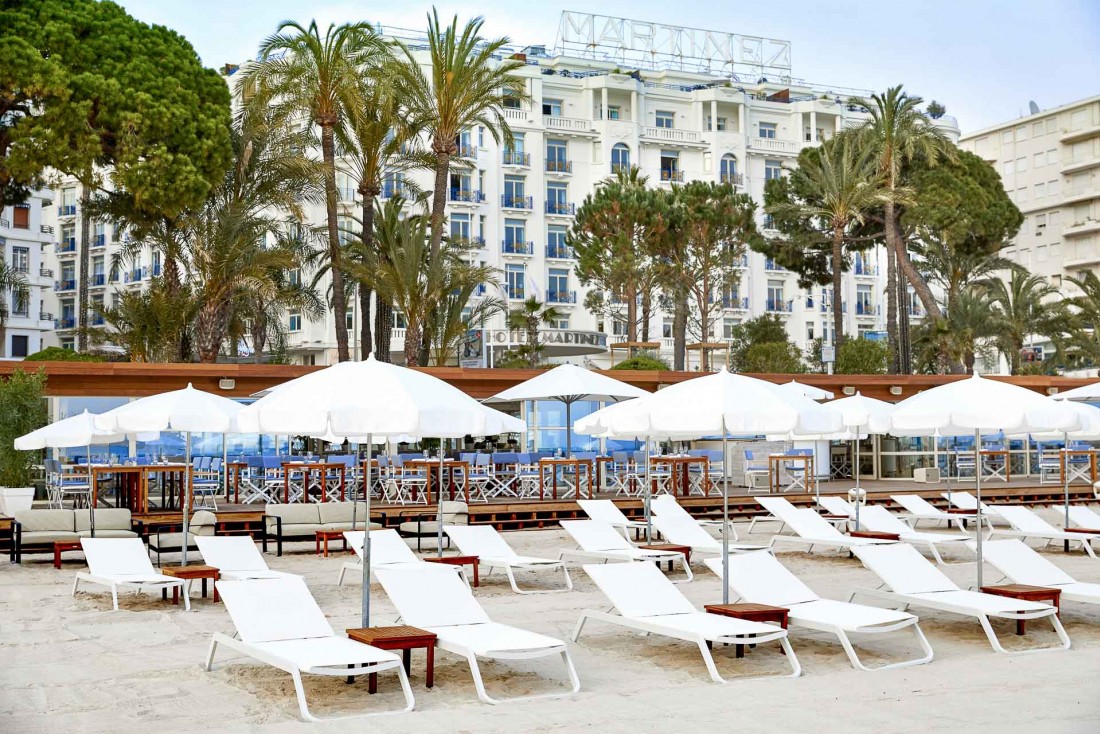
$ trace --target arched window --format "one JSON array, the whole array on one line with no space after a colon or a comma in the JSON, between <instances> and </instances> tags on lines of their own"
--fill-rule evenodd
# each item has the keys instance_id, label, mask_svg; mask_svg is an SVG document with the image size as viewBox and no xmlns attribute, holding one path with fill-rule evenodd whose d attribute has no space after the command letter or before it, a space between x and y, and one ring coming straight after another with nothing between
<instances>
[{"instance_id":1,"label":"arched window","mask_svg":"<svg viewBox=\"0 0 1100 734\"><path fill-rule=\"evenodd\" d=\"M726 153L721 159L720 164L720 181L724 183L741 184L737 169L737 159L731 154Z\"/></svg>"},{"instance_id":2,"label":"arched window","mask_svg":"<svg viewBox=\"0 0 1100 734\"><path fill-rule=\"evenodd\" d=\"M623 143L616 143L613 147L611 153L611 169L612 173L616 173L621 170L626 171L631 167L630 157L630 151L627 145Z\"/></svg>"}]
</instances>

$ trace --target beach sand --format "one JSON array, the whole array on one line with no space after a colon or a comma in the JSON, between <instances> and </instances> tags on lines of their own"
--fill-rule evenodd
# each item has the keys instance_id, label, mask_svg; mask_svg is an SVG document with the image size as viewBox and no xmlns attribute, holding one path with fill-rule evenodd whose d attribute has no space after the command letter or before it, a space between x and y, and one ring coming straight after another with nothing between
<instances>
[{"instance_id":1,"label":"beach sand","mask_svg":"<svg viewBox=\"0 0 1100 734\"><path fill-rule=\"evenodd\" d=\"M696 648L688 643L640 636L618 627L591 622L579 642L569 644L583 686L579 695L493 706L478 702L465 660L438 652L434 690L423 687L424 651L414 652L411 678L417 708L409 714L315 725L300 721L290 676L224 650L212 673L201 668L213 631L233 632L225 607L199 598L195 583L191 613L149 594L120 593L121 612L111 611L109 594L95 589L70 597L73 574L85 566L76 553L57 571L47 555L27 556L22 566L0 565L0 732L122 732L372 730L398 733L527 731L670 732L728 729L743 732L1025 732L1094 734L1100 731L1100 609L1073 602L1064 604L1063 620L1074 646L1068 651L1029 655L994 654L976 620L916 609L936 657L929 665L869 673L852 669L835 637L794 629L790 639L804 670L801 679L782 678L788 669L774 642L756 647L737 661L731 648L715 649L718 667L729 683L712 684ZM485 576L475 594L493 619L567 640L583 608L608 609L605 599L579 567L572 567L573 592L516 596L501 573ZM336 631L359 625L359 582L336 587L337 573L350 555L314 556L312 542L290 544L284 557L266 556L271 568L302 574ZM367 695L365 677L348 686L342 679L307 676L304 683L315 715L394 709L402 704L395 675L380 674L378 695ZM855 586L877 586L877 578L846 554L828 551L820 554L782 553L780 559L822 597L845 599ZM483 665L489 691L509 696L565 689L561 660L547 657L541 661ZM507 533L506 538L520 554L553 557L570 544L561 529ZM860 647L868 664L917 654L912 636L904 632ZM1100 582L1100 561L1051 548L1045 555L1080 581ZM721 602L720 579L696 562L696 581L678 586L696 605ZM1006 647L1057 643L1049 624L1031 623L1026 637L1016 637L1011 622L994 622ZM392 621L396 614L381 588L373 586L374 619ZM946 573L963 586L974 583L973 562L947 567ZM769 533L743 534L742 541L767 542ZM1000 574L987 566L985 583L996 583ZM547 583L560 584L560 575L546 574Z\"/></svg>"}]
</instances>

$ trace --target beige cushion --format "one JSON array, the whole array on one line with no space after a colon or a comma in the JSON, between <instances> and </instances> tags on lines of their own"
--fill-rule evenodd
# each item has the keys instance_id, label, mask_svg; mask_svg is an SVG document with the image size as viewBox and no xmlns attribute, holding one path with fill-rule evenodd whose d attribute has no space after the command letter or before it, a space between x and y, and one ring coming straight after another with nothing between
<instances>
[{"instance_id":1,"label":"beige cushion","mask_svg":"<svg viewBox=\"0 0 1100 734\"><path fill-rule=\"evenodd\" d=\"M57 541L76 541L79 537L76 532L68 531L32 531L32 532L22 532L22 543L26 545L32 544L49 543Z\"/></svg>"},{"instance_id":2,"label":"beige cushion","mask_svg":"<svg viewBox=\"0 0 1100 734\"><path fill-rule=\"evenodd\" d=\"M131 511L125 508L111 509L94 509L97 535L101 535L100 531L111 530L131 531ZM76 511L75 525L78 532L90 530L90 520L88 511ZM110 537L104 535L101 537Z\"/></svg>"},{"instance_id":3,"label":"beige cushion","mask_svg":"<svg viewBox=\"0 0 1100 734\"><path fill-rule=\"evenodd\" d=\"M128 538L139 537L138 533L129 530L109 529L100 528L97 523L94 537L99 538ZM93 537L91 530L82 530L77 533L80 537Z\"/></svg>"},{"instance_id":4,"label":"beige cushion","mask_svg":"<svg viewBox=\"0 0 1100 734\"><path fill-rule=\"evenodd\" d=\"M205 510L195 511L189 523L189 529L194 535L209 536L215 535L217 519L216 515L212 512Z\"/></svg>"},{"instance_id":5,"label":"beige cushion","mask_svg":"<svg viewBox=\"0 0 1100 734\"><path fill-rule=\"evenodd\" d=\"M163 532L158 534L149 535L149 547L156 550L180 550L183 536L183 532ZM188 546L194 548L195 546L194 533L188 533Z\"/></svg>"},{"instance_id":6,"label":"beige cushion","mask_svg":"<svg viewBox=\"0 0 1100 734\"><path fill-rule=\"evenodd\" d=\"M399 526L399 532L438 535L438 523L435 521L428 521L420 522L411 521L407 522L402 522Z\"/></svg>"},{"instance_id":7,"label":"beige cushion","mask_svg":"<svg viewBox=\"0 0 1100 734\"><path fill-rule=\"evenodd\" d=\"M352 522L339 522L323 523L323 529L342 530L364 530L364 520L361 516L354 524L354 528ZM371 522L371 530L377 530L382 529L381 523Z\"/></svg>"},{"instance_id":8,"label":"beige cushion","mask_svg":"<svg viewBox=\"0 0 1100 734\"><path fill-rule=\"evenodd\" d=\"M284 529L287 524L321 524L318 504L295 504L267 505L265 509L267 515L282 517ZM269 521L273 527L275 522Z\"/></svg>"},{"instance_id":9,"label":"beige cushion","mask_svg":"<svg viewBox=\"0 0 1100 734\"><path fill-rule=\"evenodd\" d=\"M350 523L354 517L358 520L362 520L366 513L366 504L349 502L323 502L317 504L320 522L324 524L337 523Z\"/></svg>"},{"instance_id":10,"label":"beige cushion","mask_svg":"<svg viewBox=\"0 0 1100 734\"><path fill-rule=\"evenodd\" d=\"M68 532L74 535L76 530L74 518L74 511L59 509L36 509L14 512L14 520L21 524L25 538L29 532L45 531L50 532ZM88 511L83 511L86 520Z\"/></svg>"},{"instance_id":11,"label":"beige cushion","mask_svg":"<svg viewBox=\"0 0 1100 734\"><path fill-rule=\"evenodd\" d=\"M462 524L466 524L468 519L469 511L467 503L458 501L443 501L441 505L444 523L445 525Z\"/></svg>"}]
</instances>

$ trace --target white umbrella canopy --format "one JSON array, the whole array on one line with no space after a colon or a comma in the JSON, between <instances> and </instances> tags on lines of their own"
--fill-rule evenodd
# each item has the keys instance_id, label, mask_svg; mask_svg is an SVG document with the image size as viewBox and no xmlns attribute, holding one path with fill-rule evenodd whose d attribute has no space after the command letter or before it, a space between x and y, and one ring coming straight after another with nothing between
<instances>
[{"instance_id":1,"label":"white umbrella canopy","mask_svg":"<svg viewBox=\"0 0 1100 734\"><path fill-rule=\"evenodd\" d=\"M889 432L892 415L896 406L887 402L863 396L859 391L852 396L828 402L825 406L839 414L846 429L862 434L848 439L854 442L853 476L855 480L855 525L857 532L860 528L860 511L862 502L860 482L860 474L859 441L868 434L880 434Z\"/></svg>"},{"instance_id":2,"label":"white umbrella canopy","mask_svg":"<svg viewBox=\"0 0 1100 734\"><path fill-rule=\"evenodd\" d=\"M1054 398L1060 400L1085 401L1093 401L1100 402L1100 382L1096 382L1063 392L1058 393Z\"/></svg>"},{"instance_id":3,"label":"white umbrella canopy","mask_svg":"<svg viewBox=\"0 0 1100 734\"><path fill-rule=\"evenodd\" d=\"M125 441L132 437L138 440L150 441L159 439L159 433L152 431L133 434L122 431L109 431L98 428L95 423L96 414L86 411L55 422L15 439L14 448L18 450L38 450L46 448L63 448L109 444Z\"/></svg>"},{"instance_id":4,"label":"white umbrella canopy","mask_svg":"<svg viewBox=\"0 0 1100 734\"><path fill-rule=\"evenodd\" d=\"M793 380L789 382L775 386L782 391L805 396L813 400L832 400L834 396L832 392Z\"/></svg>"}]
</instances>

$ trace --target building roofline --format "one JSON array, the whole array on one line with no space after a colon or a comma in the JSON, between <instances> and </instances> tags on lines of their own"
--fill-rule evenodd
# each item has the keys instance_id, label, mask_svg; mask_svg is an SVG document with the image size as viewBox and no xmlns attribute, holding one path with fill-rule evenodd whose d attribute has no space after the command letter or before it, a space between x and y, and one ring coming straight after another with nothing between
<instances>
[{"instance_id":1,"label":"building roofline","mask_svg":"<svg viewBox=\"0 0 1100 734\"><path fill-rule=\"evenodd\" d=\"M1100 94L1088 97L1055 107L1043 110L1037 113L1016 118L972 132L960 135L959 143L1000 130L1006 127L1015 126L1037 118L1041 118L1083 105L1100 101Z\"/></svg>"}]
</instances>

